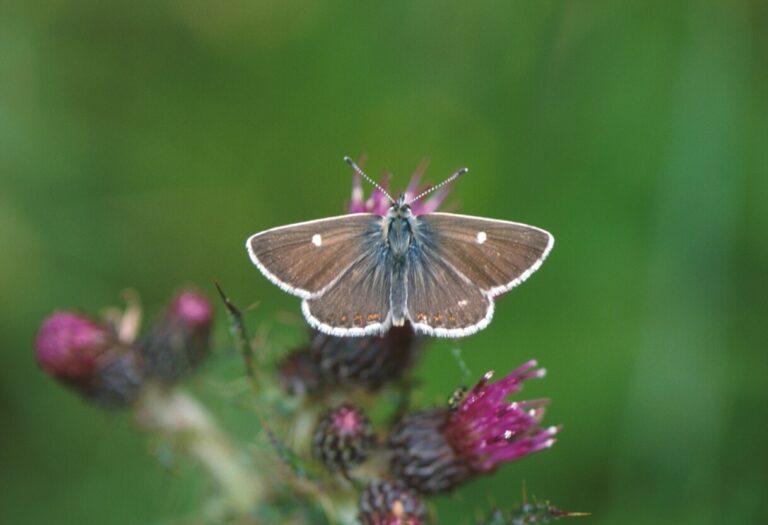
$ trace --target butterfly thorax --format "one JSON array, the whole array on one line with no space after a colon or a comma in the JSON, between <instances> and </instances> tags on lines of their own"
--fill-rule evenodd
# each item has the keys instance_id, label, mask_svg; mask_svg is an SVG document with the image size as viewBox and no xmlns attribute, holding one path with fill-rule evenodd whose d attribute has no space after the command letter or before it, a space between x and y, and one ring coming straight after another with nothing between
<instances>
[{"instance_id":1,"label":"butterfly thorax","mask_svg":"<svg viewBox=\"0 0 768 525\"><path fill-rule=\"evenodd\" d=\"M392 255L396 261L401 261L405 256L412 241L415 224L415 219L412 213L409 205L404 203L403 196L389 209L384 222L385 233Z\"/></svg>"}]
</instances>

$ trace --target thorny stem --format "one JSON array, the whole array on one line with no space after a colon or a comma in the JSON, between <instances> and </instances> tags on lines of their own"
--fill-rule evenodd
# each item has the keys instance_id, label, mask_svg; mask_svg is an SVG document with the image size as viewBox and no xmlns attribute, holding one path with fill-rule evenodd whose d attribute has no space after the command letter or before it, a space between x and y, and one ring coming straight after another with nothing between
<instances>
[{"instance_id":1,"label":"thorny stem","mask_svg":"<svg viewBox=\"0 0 768 525\"><path fill-rule=\"evenodd\" d=\"M247 336L244 320L242 313L231 301L226 295L218 282L214 283L225 305L230 322L230 331L237 349L242 356L245 365L246 373L250 380L255 391L257 386L257 381L254 360L254 353Z\"/></svg>"},{"instance_id":2,"label":"thorny stem","mask_svg":"<svg viewBox=\"0 0 768 525\"><path fill-rule=\"evenodd\" d=\"M292 460L293 454L275 434L258 405L254 404L254 411L270 443L284 467L289 470L287 478L290 484L296 492L321 506L329 522L333 523L337 521L337 514L332 500L316 483L305 477ZM242 312L226 295L218 282L214 283L226 307L230 321L230 331L237 349L242 356L244 361L246 372L251 382L254 392L258 392L258 384L254 362L254 353L249 341Z\"/></svg>"},{"instance_id":3,"label":"thorny stem","mask_svg":"<svg viewBox=\"0 0 768 525\"><path fill-rule=\"evenodd\" d=\"M147 385L135 408L137 422L142 428L166 435L178 446L183 448L205 468L220 487L225 496L229 508L241 515L249 513L265 494L265 486L259 476L252 476L243 465L242 458L238 458L226 435L222 432L209 412L192 396L178 389L166 389L159 385Z\"/></svg>"}]
</instances>

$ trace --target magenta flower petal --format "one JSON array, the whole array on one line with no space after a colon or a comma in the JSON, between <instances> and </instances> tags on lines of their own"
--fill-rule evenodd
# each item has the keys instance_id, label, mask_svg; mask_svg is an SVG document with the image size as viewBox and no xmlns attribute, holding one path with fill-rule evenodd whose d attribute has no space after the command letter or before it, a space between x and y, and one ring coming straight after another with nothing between
<instances>
[{"instance_id":1,"label":"magenta flower petal","mask_svg":"<svg viewBox=\"0 0 768 525\"><path fill-rule=\"evenodd\" d=\"M187 290L182 292L174 299L169 308L169 314L177 318L191 328L210 325L213 314L213 308L208 298L196 291L192 290Z\"/></svg>"},{"instance_id":2,"label":"magenta flower petal","mask_svg":"<svg viewBox=\"0 0 768 525\"><path fill-rule=\"evenodd\" d=\"M407 485L423 493L438 493L450 490L473 476L491 472L501 464L519 459L552 446L560 427L540 427L548 399L511 402L506 401L509 395L519 392L525 380L544 376L545 371L537 367L536 361L531 360L495 383L490 383L493 373L489 371L452 410L441 408L419 412L408 416L395 428L389 438L388 443L392 456L391 466L394 473Z\"/></svg>"},{"instance_id":3,"label":"magenta flower petal","mask_svg":"<svg viewBox=\"0 0 768 525\"><path fill-rule=\"evenodd\" d=\"M348 208L349 213L362 213L366 212L361 176L355 171L353 175L352 196Z\"/></svg>"},{"instance_id":4,"label":"magenta flower petal","mask_svg":"<svg viewBox=\"0 0 768 525\"><path fill-rule=\"evenodd\" d=\"M39 364L44 370L53 376L62 379L74 380L90 376L96 368L98 359L116 339L108 326L97 322L81 314L70 311L61 311L53 314L45 320L38 333L36 341L36 357Z\"/></svg>"},{"instance_id":5,"label":"magenta flower petal","mask_svg":"<svg viewBox=\"0 0 768 525\"><path fill-rule=\"evenodd\" d=\"M546 400L506 403L506 398L510 395L519 392L525 380L545 376L545 369L537 368L536 360L531 360L515 370L496 383L488 383L494 373L488 372L469 393L449 419L445 432L447 439L475 470L487 472L493 470L501 463L515 460L553 445L559 427L540 428L539 424L543 417Z\"/></svg>"},{"instance_id":6,"label":"magenta flower petal","mask_svg":"<svg viewBox=\"0 0 768 525\"><path fill-rule=\"evenodd\" d=\"M428 161L422 161L415 171L404 194L406 202L410 202L415 197L426 188L420 186L420 181L428 165Z\"/></svg>"}]
</instances>

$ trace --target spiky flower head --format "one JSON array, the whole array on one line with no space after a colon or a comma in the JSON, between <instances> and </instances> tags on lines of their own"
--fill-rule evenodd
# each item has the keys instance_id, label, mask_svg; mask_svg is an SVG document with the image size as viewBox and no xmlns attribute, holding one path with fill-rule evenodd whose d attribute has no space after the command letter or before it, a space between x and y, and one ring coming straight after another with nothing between
<instances>
[{"instance_id":1,"label":"spiky flower head","mask_svg":"<svg viewBox=\"0 0 768 525\"><path fill-rule=\"evenodd\" d=\"M387 196L377 188L373 189L370 195L366 200L360 174L355 171L353 176L352 197L348 207L348 213L371 213L385 216L392 204ZM451 191L447 185L437 189L426 197L415 202L411 205L411 210L414 215L421 215L437 211L439 207ZM403 195L406 203L422 192L429 188L429 186L421 185L420 181L428 163L422 162L414 173ZM396 199L397 195L393 195L389 188L391 176L386 172L380 184L384 190Z\"/></svg>"},{"instance_id":2,"label":"spiky flower head","mask_svg":"<svg viewBox=\"0 0 768 525\"><path fill-rule=\"evenodd\" d=\"M376 438L370 422L361 409L351 404L342 404L326 413L320 420L314 432L312 443L312 453L318 459L330 470L346 470L364 461L376 443Z\"/></svg>"},{"instance_id":3,"label":"spiky flower head","mask_svg":"<svg viewBox=\"0 0 768 525\"><path fill-rule=\"evenodd\" d=\"M546 400L538 400L507 403L505 398L520 391L526 379L544 377L546 370L538 367L536 360L530 360L496 383L489 383L494 373L489 371L466 396L451 416L445 431L446 436L455 448L459 449L475 471L492 472L499 464L517 459L550 447L554 444L558 427L541 428L540 423L544 416Z\"/></svg>"},{"instance_id":4,"label":"spiky flower head","mask_svg":"<svg viewBox=\"0 0 768 525\"><path fill-rule=\"evenodd\" d=\"M332 336L318 332L313 337L309 348L317 363L325 382L329 384L347 386L359 386L373 391L387 383L399 379L414 362L418 356L423 340L417 337L410 325L399 327L393 327L381 336L376 336L353 338Z\"/></svg>"},{"instance_id":5,"label":"spiky flower head","mask_svg":"<svg viewBox=\"0 0 768 525\"><path fill-rule=\"evenodd\" d=\"M358 516L363 525L423 525L427 523L427 513L424 504L417 494L401 483L378 480L374 480L365 487L359 498L359 511Z\"/></svg>"},{"instance_id":6,"label":"spiky flower head","mask_svg":"<svg viewBox=\"0 0 768 525\"><path fill-rule=\"evenodd\" d=\"M291 352L278 363L278 377L282 387L289 395L302 397L313 393L319 390L323 384L320 370L316 360L308 348L299 348Z\"/></svg>"},{"instance_id":7,"label":"spiky flower head","mask_svg":"<svg viewBox=\"0 0 768 525\"><path fill-rule=\"evenodd\" d=\"M386 384L398 380L413 365L419 355L423 339L416 336L409 324L401 327L394 327L381 336L355 337L341 337L333 336L317 331L312 333L309 345L295 350L286 356L279 364L280 380L286 390L292 395L312 394L323 387L359 387L374 391Z\"/></svg>"},{"instance_id":8,"label":"spiky flower head","mask_svg":"<svg viewBox=\"0 0 768 525\"><path fill-rule=\"evenodd\" d=\"M43 323L36 338L36 359L43 370L82 395L100 405L111 408L124 406L131 403L136 397L144 379L140 358L134 348L120 342L111 326L74 311L60 311L51 315Z\"/></svg>"},{"instance_id":9,"label":"spiky flower head","mask_svg":"<svg viewBox=\"0 0 768 525\"><path fill-rule=\"evenodd\" d=\"M154 326L150 334L142 343L142 348L148 369L152 375L166 381L175 381L202 362L209 352L209 343L213 314L213 308L208 298L197 290L184 290L175 296L160 319Z\"/></svg>"},{"instance_id":10,"label":"spiky flower head","mask_svg":"<svg viewBox=\"0 0 768 525\"><path fill-rule=\"evenodd\" d=\"M532 359L496 383L489 383L493 373L489 372L474 386L454 408L439 408L416 413L405 418L394 430L388 441L392 456L392 471L408 485L424 493L435 493L449 490L472 476L490 472L503 463L513 461L553 446L559 427L542 428L540 424L544 414L545 400L506 402L508 396L519 391L526 379L544 376L545 370L536 368L537 364Z\"/></svg>"}]
</instances>

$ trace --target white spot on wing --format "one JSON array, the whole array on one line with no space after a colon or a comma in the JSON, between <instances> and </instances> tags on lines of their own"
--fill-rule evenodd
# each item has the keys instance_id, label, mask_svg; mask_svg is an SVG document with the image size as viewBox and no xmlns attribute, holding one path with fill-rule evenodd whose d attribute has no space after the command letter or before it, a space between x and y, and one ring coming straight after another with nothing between
<instances>
[{"instance_id":1,"label":"white spot on wing","mask_svg":"<svg viewBox=\"0 0 768 525\"><path fill-rule=\"evenodd\" d=\"M322 238L320 234L314 234L312 237L311 241L315 246L320 247L322 244Z\"/></svg>"},{"instance_id":2,"label":"white spot on wing","mask_svg":"<svg viewBox=\"0 0 768 525\"><path fill-rule=\"evenodd\" d=\"M458 301L458 306L462 308L466 306L468 303L468 301L466 300L462 300Z\"/></svg>"},{"instance_id":3,"label":"white spot on wing","mask_svg":"<svg viewBox=\"0 0 768 525\"><path fill-rule=\"evenodd\" d=\"M259 259L254 247L254 241L264 234L277 231L289 231L298 226L305 226L310 224L321 223L327 224L340 219L347 219L354 216L370 218L376 217L367 213L359 213L302 222L290 225L272 228L255 234L249 237L246 241L246 249L252 261L263 275L285 292L298 296L304 299L321 295L338 280L348 267L339 273L339 277L329 283L322 289L318 291L309 291L292 285L280 279L268 269L264 265Z\"/></svg>"},{"instance_id":4,"label":"white spot on wing","mask_svg":"<svg viewBox=\"0 0 768 525\"><path fill-rule=\"evenodd\" d=\"M486 232L482 231L480 231L479 233L478 231L477 237L476 239L478 244L483 244L487 239L487 237Z\"/></svg>"}]
</instances>

